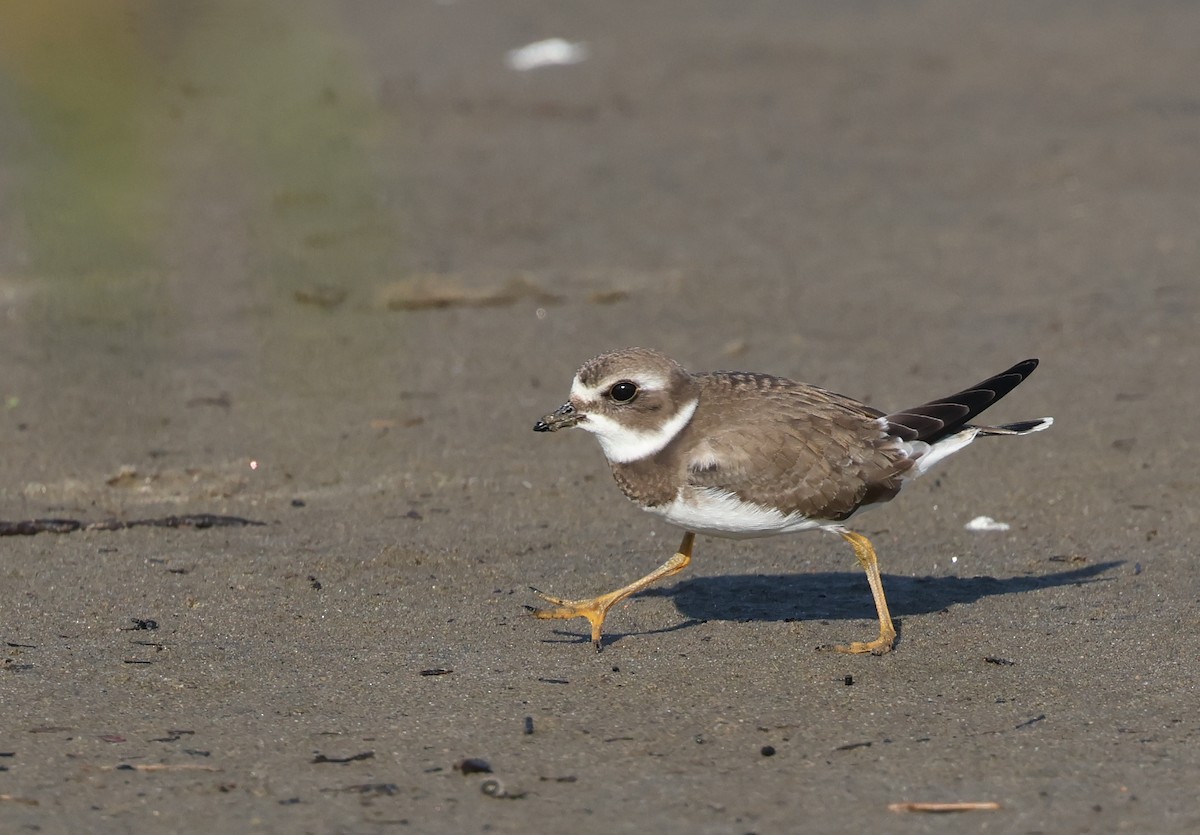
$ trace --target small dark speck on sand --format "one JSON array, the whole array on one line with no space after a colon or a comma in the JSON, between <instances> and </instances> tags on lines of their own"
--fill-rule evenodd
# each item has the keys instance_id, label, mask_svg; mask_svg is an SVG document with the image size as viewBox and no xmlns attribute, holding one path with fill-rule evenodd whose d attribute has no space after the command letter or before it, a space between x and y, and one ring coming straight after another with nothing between
<instances>
[{"instance_id":1,"label":"small dark speck on sand","mask_svg":"<svg viewBox=\"0 0 1200 835\"><path fill-rule=\"evenodd\" d=\"M763 745L760 750L760 754L764 757L771 757L776 754L776 750L773 746L769 745Z\"/></svg>"},{"instance_id":2,"label":"small dark speck on sand","mask_svg":"<svg viewBox=\"0 0 1200 835\"><path fill-rule=\"evenodd\" d=\"M473 758L465 758L457 762L455 768L464 774L483 773L492 773L493 770L491 764L485 759L471 757Z\"/></svg>"}]
</instances>

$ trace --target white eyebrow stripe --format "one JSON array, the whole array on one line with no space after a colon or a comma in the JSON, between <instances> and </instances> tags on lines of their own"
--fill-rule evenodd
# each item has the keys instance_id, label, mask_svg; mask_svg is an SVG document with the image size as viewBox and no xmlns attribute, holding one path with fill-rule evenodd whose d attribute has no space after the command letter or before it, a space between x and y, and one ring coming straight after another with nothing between
<instances>
[{"instance_id":1,"label":"white eyebrow stripe","mask_svg":"<svg viewBox=\"0 0 1200 835\"><path fill-rule=\"evenodd\" d=\"M599 389L585 385L577 375L573 381L569 397L573 400L588 401L597 400L600 395Z\"/></svg>"},{"instance_id":2,"label":"white eyebrow stripe","mask_svg":"<svg viewBox=\"0 0 1200 835\"><path fill-rule=\"evenodd\" d=\"M626 377L620 377L613 380L615 382L621 379L628 379L634 382L642 389L664 391L668 388L669 380L657 374L649 374L640 372ZM570 395L572 399L578 399L583 401L598 400L607 389L607 385L587 386L577 375L573 380Z\"/></svg>"}]
</instances>

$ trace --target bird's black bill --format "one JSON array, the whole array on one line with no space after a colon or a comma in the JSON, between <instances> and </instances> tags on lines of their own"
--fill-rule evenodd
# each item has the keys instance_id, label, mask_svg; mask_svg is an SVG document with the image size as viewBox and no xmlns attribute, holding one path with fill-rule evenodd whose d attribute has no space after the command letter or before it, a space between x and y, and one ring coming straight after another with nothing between
<instances>
[{"instance_id":1,"label":"bird's black bill","mask_svg":"<svg viewBox=\"0 0 1200 835\"><path fill-rule=\"evenodd\" d=\"M570 402L564 404L554 411L535 423L533 430L539 432L551 432L574 426L585 416L576 411Z\"/></svg>"}]
</instances>

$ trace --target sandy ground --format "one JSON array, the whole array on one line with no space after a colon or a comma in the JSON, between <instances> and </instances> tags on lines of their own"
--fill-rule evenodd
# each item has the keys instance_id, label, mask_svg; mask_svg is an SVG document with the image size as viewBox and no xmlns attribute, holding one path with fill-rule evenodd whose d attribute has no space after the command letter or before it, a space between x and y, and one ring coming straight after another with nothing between
<instances>
[{"instance_id":1,"label":"sandy ground","mask_svg":"<svg viewBox=\"0 0 1200 835\"><path fill-rule=\"evenodd\" d=\"M154 169L154 182L125 202L156 221L145 237L61 228L29 207L67 198L38 188L61 161L40 156L32 65L10 65L2 95L0 283L0 518L144 519L184 513L227 513L267 524L206 530L149 528L0 538L0 830L56 832L1193 832L1200 828L1197 511L1200 122L1200 8L1193 4L792 3L458 3L264 5L241 27L233 3L188 20L132 18L162 86L140 93L130 172ZM523 615L531 584L569 597L609 590L666 559L679 533L624 501L586 434L534 435L532 421L564 400L577 364L601 350L635 343L660 348L693 368L747 368L794 376L894 409L952 391L1031 355L1043 366L989 418L1057 417L1047 434L980 442L859 524L877 545L902 640L885 658L815 653L818 644L870 637L876 628L866 583L840 540L818 534L737 543L701 538L690 571L614 611L603 653L590 649L582 622L540 623ZM584 63L518 74L505 66L505 51L551 35L590 45ZM996 801L1001 809L940 816L888 811L899 801ZM1010 523L1008 532L968 532L964 524L982 514ZM487 759L492 776L455 770L464 757Z\"/></svg>"}]
</instances>

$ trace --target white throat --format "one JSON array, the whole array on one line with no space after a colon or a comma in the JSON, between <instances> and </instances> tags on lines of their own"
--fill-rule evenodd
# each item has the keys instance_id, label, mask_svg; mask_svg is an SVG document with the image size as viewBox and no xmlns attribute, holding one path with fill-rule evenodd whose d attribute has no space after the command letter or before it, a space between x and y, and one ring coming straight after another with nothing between
<instances>
[{"instance_id":1,"label":"white throat","mask_svg":"<svg viewBox=\"0 0 1200 835\"><path fill-rule=\"evenodd\" d=\"M630 463L656 454L668 445L690 421L698 405L698 400L694 399L680 408L674 416L659 428L652 430L637 430L629 428L606 416L590 413L578 426L596 435L606 457L611 463Z\"/></svg>"}]
</instances>

